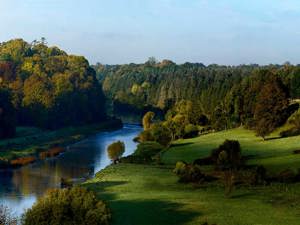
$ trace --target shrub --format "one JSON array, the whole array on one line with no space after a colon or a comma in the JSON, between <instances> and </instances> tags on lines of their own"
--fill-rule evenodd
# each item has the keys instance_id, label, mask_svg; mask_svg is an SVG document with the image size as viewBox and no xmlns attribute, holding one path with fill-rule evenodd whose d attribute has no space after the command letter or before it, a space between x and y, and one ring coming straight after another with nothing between
<instances>
[{"instance_id":1,"label":"shrub","mask_svg":"<svg viewBox=\"0 0 300 225\"><path fill-rule=\"evenodd\" d=\"M152 135L150 130L147 130L143 131L139 134L138 139L139 142L153 141L154 139L153 135Z\"/></svg>"},{"instance_id":2,"label":"shrub","mask_svg":"<svg viewBox=\"0 0 300 225\"><path fill-rule=\"evenodd\" d=\"M110 213L107 207L104 202L97 199L95 195L91 192L81 188L76 187L71 189L52 190L47 193L44 197L40 199L34 204L32 208L26 211L23 219L24 225L50 225L54 224L69 225L108 225L111 217Z\"/></svg>"},{"instance_id":3,"label":"shrub","mask_svg":"<svg viewBox=\"0 0 300 225\"><path fill-rule=\"evenodd\" d=\"M136 151L131 155L126 157L122 157L120 161L124 163L134 163L141 164L153 162L153 160L155 157L155 156L159 154L164 147L158 143L156 142L143 142L145 143L140 143L137 147Z\"/></svg>"},{"instance_id":4,"label":"shrub","mask_svg":"<svg viewBox=\"0 0 300 225\"><path fill-rule=\"evenodd\" d=\"M240 171L239 176L239 181L242 183L249 185L260 185L267 184L268 182L267 172L264 166L260 165L253 168L250 169L252 170L246 170Z\"/></svg>"},{"instance_id":5,"label":"shrub","mask_svg":"<svg viewBox=\"0 0 300 225\"><path fill-rule=\"evenodd\" d=\"M266 182L267 178L267 171L265 167L261 165L256 167L253 173L253 178L254 176L253 183L254 185L263 184Z\"/></svg>"},{"instance_id":6,"label":"shrub","mask_svg":"<svg viewBox=\"0 0 300 225\"><path fill-rule=\"evenodd\" d=\"M184 131L184 137L187 138L192 138L197 136L199 131L198 130L197 126L192 124L189 124L185 126Z\"/></svg>"},{"instance_id":7,"label":"shrub","mask_svg":"<svg viewBox=\"0 0 300 225\"><path fill-rule=\"evenodd\" d=\"M125 146L124 142L118 141L114 143L113 143L108 146L107 151L109 158L114 162L112 163L116 163L123 154L125 151Z\"/></svg>"},{"instance_id":8,"label":"shrub","mask_svg":"<svg viewBox=\"0 0 300 225\"><path fill-rule=\"evenodd\" d=\"M195 165L188 164L182 161L178 161L180 162L177 162L174 170L173 171L178 177L179 175L179 182L189 183L190 182L200 183L205 181L206 180L206 176L201 171L199 166Z\"/></svg>"},{"instance_id":9,"label":"shrub","mask_svg":"<svg viewBox=\"0 0 300 225\"><path fill-rule=\"evenodd\" d=\"M296 175L294 171L290 169L287 169L282 171L278 174L277 178L279 182L286 183L291 183L296 181Z\"/></svg>"},{"instance_id":10,"label":"shrub","mask_svg":"<svg viewBox=\"0 0 300 225\"><path fill-rule=\"evenodd\" d=\"M234 169L234 170L238 169L242 166L243 162L241 154L241 150L239 142L234 140L227 140L216 149L211 152L211 158L215 165L217 169L226 170L230 169Z\"/></svg>"},{"instance_id":11,"label":"shrub","mask_svg":"<svg viewBox=\"0 0 300 225\"><path fill-rule=\"evenodd\" d=\"M139 156L143 158L148 159L151 161L151 158L160 152L164 147L158 143L156 142L146 142L138 145L136 150L133 155L135 156Z\"/></svg>"},{"instance_id":12,"label":"shrub","mask_svg":"<svg viewBox=\"0 0 300 225\"><path fill-rule=\"evenodd\" d=\"M154 124L151 128L151 133L153 137L153 140L166 147L167 145L168 147L172 140L172 136L170 130L168 128L161 124Z\"/></svg>"}]
</instances>

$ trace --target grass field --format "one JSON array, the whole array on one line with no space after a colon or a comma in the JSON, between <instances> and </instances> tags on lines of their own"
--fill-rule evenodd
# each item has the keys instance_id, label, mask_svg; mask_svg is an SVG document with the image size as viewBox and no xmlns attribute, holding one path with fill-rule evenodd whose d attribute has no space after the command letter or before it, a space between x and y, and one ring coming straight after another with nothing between
<instances>
[{"instance_id":1,"label":"grass field","mask_svg":"<svg viewBox=\"0 0 300 225\"><path fill-rule=\"evenodd\" d=\"M166 166L150 165L121 164L108 167L102 171L93 179L83 185L97 192L98 196L107 201L112 210L113 216L113 224L140 225L193 224L197 225L207 222L211 224L226 225L300 225L300 184L273 184L269 186L250 187L244 186L236 187L231 198L225 198L224 189L221 183L217 182L197 186L190 184L181 184L177 182L177 178L172 172L175 161L184 160L190 162L199 157L207 156L212 149L216 147L226 139L240 140L243 154L253 156L249 163L262 164L272 171L277 172L287 168L300 169L300 156L292 154L292 150L300 150L300 136L281 139L276 138L276 134L269 140L264 142L250 131L240 128L232 130L210 134L197 138L177 141L170 149L165 152L162 159Z\"/></svg>"}]
</instances>

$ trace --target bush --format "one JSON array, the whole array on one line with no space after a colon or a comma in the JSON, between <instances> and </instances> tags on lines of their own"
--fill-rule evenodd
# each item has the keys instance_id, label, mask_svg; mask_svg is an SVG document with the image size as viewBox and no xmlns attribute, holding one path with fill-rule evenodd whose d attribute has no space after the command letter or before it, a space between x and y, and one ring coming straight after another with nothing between
<instances>
[{"instance_id":1,"label":"bush","mask_svg":"<svg viewBox=\"0 0 300 225\"><path fill-rule=\"evenodd\" d=\"M156 142L143 142L145 143L140 143L137 147L136 151L130 156L125 157L121 158L121 160L120 161L124 163L134 163L141 164L153 162L154 157L161 152L161 151L164 147L158 143Z\"/></svg>"},{"instance_id":2,"label":"bush","mask_svg":"<svg viewBox=\"0 0 300 225\"><path fill-rule=\"evenodd\" d=\"M120 157L122 156L125 151L125 146L124 142L118 141L114 143L113 143L108 146L107 151L109 157L113 162L114 163L118 162Z\"/></svg>"},{"instance_id":3,"label":"bush","mask_svg":"<svg viewBox=\"0 0 300 225\"><path fill-rule=\"evenodd\" d=\"M286 183L291 183L296 181L296 176L297 176L294 171L290 169L287 169L282 171L278 174L277 178L279 182Z\"/></svg>"},{"instance_id":4,"label":"bush","mask_svg":"<svg viewBox=\"0 0 300 225\"><path fill-rule=\"evenodd\" d=\"M265 167L261 165L256 167L253 173L253 184L255 185L264 184L266 182L267 178L267 171Z\"/></svg>"},{"instance_id":5,"label":"bush","mask_svg":"<svg viewBox=\"0 0 300 225\"><path fill-rule=\"evenodd\" d=\"M52 190L47 193L44 197L40 199L34 204L32 208L26 211L23 219L24 225L52 225L56 224L63 225L108 225L111 217L110 213L106 205L101 201L97 200L96 196L93 193L81 188L76 187L71 189Z\"/></svg>"},{"instance_id":6,"label":"bush","mask_svg":"<svg viewBox=\"0 0 300 225\"><path fill-rule=\"evenodd\" d=\"M264 166L260 165L253 168L250 169L252 170L244 170L240 172L239 177L239 181L242 183L253 186L254 185L263 185L268 183L267 171Z\"/></svg>"},{"instance_id":7,"label":"bush","mask_svg":"<svg viewBox=\"0 0 300 225\"><path fill-rule=\"evenodd\" d=\"M146 159L150 159L161 151L164 147L158 143L156 142L146 142L138 145L136 150L133 155L142 157Z\"/></svg>"},{"instance_id":8,"label":"bush","mask_svg":"<svg viewBox=\"0 0 300 225\"><path fill-rule=\"evenodd\" d=\"M142 131L139 135L138 138L138 142L140 142L153 141L154 139L153 135L152 135L150 130L144 130L146 131Z\"/></svg>"},{"instance_id":9,"label":"bush","mask_svg":"<svg viewBox=\"0 0 300 225\"><path fill-rule=\"evenodd\" d=\"M197 126L192 124L189 124L185 126L184 131L184 137L187 138L192 138L197 136L199 131L198 130Z\"/></svg>"},{"instance_id":10,"label":"bush","mask_svg":"<svg viewBox=\"0 0 300 225\"><path fill-rule=\"evenodd\" d=\"M241 154L241 150L239 142L234 140L227 140L216 149L212 151L211 156L212 160L214 163L216 167L216 169L226 170L230 169L234 169L234 170L238 169L242 166L243 162Z\"/></svg>"},{"instance_id":11,"label":"bush","mask_svg":"<svg viewBox=\"0 0 300 225\"><path fill-rule=\"evenodd\" d=\"M168 128L161 124L154 124L151 128L151 133L153 137L153 140L166 147L167 145L168 147L172 140L172 136L170 130Z\"/></svg>"},{"instance_id":12,"label":"bush","mask_svg":"<svg viewBox=\"0 0 300 225\"><path fill-rule=\"evenodd\" d=\"M179 175L179 182L190 183L188 182L200 183L204 182L206 179L206 178L205 174L202 173L199 166L195 165L188 164L182 161L178 161L180 162L177 162L174 170L173 171L178 177Z\"/></svg>"}]
</instances>

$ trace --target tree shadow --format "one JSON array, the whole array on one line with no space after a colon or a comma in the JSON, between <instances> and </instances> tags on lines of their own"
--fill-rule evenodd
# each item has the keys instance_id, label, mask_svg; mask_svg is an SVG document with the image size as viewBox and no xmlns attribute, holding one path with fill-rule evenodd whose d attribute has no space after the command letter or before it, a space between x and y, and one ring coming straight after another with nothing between
<instances>
[{"instance_id":1,"label":"tree shadow","mask_svg":"<svg viewBox=\"0 0 300 225\"><path fill-rule=\"evenodd\" d=\"M101 200L110 201L115 199L115 194L106 192L106 188L108 188L114 186L122 185L127 183L129 182L123 181L100 181L98 182L81 184L81 186L96 193Z\"/></svg>"},{"instance_id":2,"label":"tree shadow","mask_svg":"<svg viewBox=\"0 0 300 225\"><path fill-rule=\"evenodd\" d=\"M182 209L182 204L175 203L166 201L156 200L136 200L132 201L113 201L109 203L112 209L112 220L113 224L136 225L159 225L174 224L178 225L185 224L191 221L196 217L201 216L200 212L190 210L186 210Z\"/></svg>"},{"instance_id":3,"label":"tree shadow","mask_svg":"<svg viewBox=\"0 0 300 225\"><path fill-rule=\"evenodd\" d=\"M178 147L191 145L194 143L191 142L186 142L188 143L183 143L173 144L169 147Z\"/></svg>"},{"instance_id":4,"label":"tree shadow","mask_svg":"<svg viewBox=\"0 0 300 225\"><path fill-rule=\"evenodd\" d=\"M109 187L125 184L129 182L121 181L99 181L101 182L83 184L82 186L97 193L98 197L108 203L108 205L112 212L112 224L137 225L159 225L174 224L178 225L185 224L202 215L199 211L194 211L190 209L184 209L184 204L168 201L164 201L156 199L145 199L144 197L139 199L137 194L137 198L133 200L121 200L117 198L117 194L110 191L106 193L106 189Z\"/></svg>"},{"instance_id":5,"label":"tree shadow","mask_svg":"<svg viewBox=\"0 0 300 225\"><path fill-rule=\"evenodd\" d=\"M249 197L254 195L254 193L246 193L236 194L232 193L234 194L229 198L234 199L238 199L246 197Z\"/></svg>"},{"instance_id":6,"label":"tree shadow","mask_svg":"<svg viewBox=\"0 0 300 225\"><path fill-rule=\"evenodd\" d=\"M269 141L278 139L282 139L285 137L281 137L279 136L277 137L269 137L264 140L265 141Z\"/></svg>"}]
</instances>

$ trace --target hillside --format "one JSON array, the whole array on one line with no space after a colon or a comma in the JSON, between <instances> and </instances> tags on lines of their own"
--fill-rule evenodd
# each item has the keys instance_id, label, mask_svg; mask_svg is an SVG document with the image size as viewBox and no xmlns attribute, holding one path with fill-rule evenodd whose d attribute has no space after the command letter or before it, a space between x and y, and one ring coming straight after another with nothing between
<instances>
[{"instance_id":1,"label":"hillside","mask_svg":"<svg viewBox=\"0 0 300 225\"><path fill-rule=\"evenodd\" d=\"M163 154L162 160L166 165L152 165L122 164L111 166L98 173L96 177L83 185L95 191L103 199L107 201L113 212L113 224L147 224L151 225L176 224L201 224L205 222L221 225L254 224L273 225L299 225L300 195L300 184L273 184L269 186L260 186L254 187L240 186L236 187L231 198L224 197L223 185L218 182L206 184L198 186L178 183L178 178L172 172L175 161L184 160L190 162L199 157L208 155L212 149L216 147L226 139L235 139L240 141L243 155L253 156L248 163L263 164L272 172L277 172L287 168L300 169L300 155L294 155L291 151L300 149L300 136L280 139L276 139L276 134L273 135L274 139L263 141L252 132L244 129L240 128L231 130L214 133L191 139L179 140Z\"/></svg>"}]
</instances>

